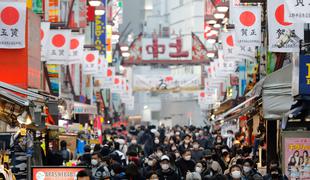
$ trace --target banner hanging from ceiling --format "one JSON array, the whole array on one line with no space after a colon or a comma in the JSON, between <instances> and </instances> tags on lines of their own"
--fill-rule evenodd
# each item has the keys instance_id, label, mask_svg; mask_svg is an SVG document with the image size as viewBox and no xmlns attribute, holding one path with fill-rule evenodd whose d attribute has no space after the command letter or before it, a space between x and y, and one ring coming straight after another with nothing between
<instances>
[{"instance_id":1,"label":"banner hanging from ceiling","mask_svg":"<svg viewBox=\"0 0 310 180\"><path fill-rule=\"evenodd\" d=\"M284 0L285 4L285 21L289 22L293 22L298 23L296 22L303 23L310 23L310 14L309 10L310 4L310 0Z\"/></svg>"},{"instance_id":2,"label":"banner hanging from ceiling","mask_svg":"<svg viewBox=\"0 0 310 180\"><path fill-rule=\"evenodd\" d=\"M92 50L94 51L84 51L83 64L83 70L84 74L92 74L92 75L96 74L98 69L99 53L97 50Z\"/></svg>"},{"instance_id":3,"label":"banner hanging from ceiling","mask_svg":"<svg viewBox=\"0 0 310 180\"><path fill-rule=\"evenodd\" d=\"M235 35L235 31L230 30L230 31L225 32L221 32L220 37L222 42L223 52L223 58L226 60L234 60L238 59L239 48L236 46Z\"/></svg>"},{"instance_id":4,"label":"banner hanging from ceiling","mask_svg":"<svg viewBox=\"0 0 310 180\"><path fill-rule=\"evenodd\" d=\"M50 30L49 37L48 45L47 62L49 64L68 64L70 46L71 32L71 30Z\"/></svg>"},{"instance_id":5,"label":"banner hanging from ceiling","mask_svg":"<svg viewBox=\"0 0 310 180\"><path fill-rule=\"evenodd\" d=\"M188 74L190 75L134 75L133 86L133 91L153 91L157 92L174 91L190 91L199 90L201 86L201 77L198 75Z\"/></svg>"},{"instance_id":6,"label":"banner hanging from ceiling","mask_svg":"<svg viewBox=\"0 0 310 180\"><path fill-rule=\"evenodd\" d=\"M104 14L100 16L96 16L95 19L95 44L96 48L99 52L100 55L102 55L106 56L106 21L106 13L104 13ZM105 7L107 3L106 4L106 0L101 0L101 5Z\"/></svg>"},{"instance_id":7,"label":"banner hanging from ceiling","mask_svg":"<svg viewBox=\"0 0 310 180\"><path fill-rule=\"evenodd\" d=\"M298 21L286 21L285 19L285 15L289 13L286 8L285 4L285 0L273 0L269 1L266 2L268 2L267 6L268 10L268 23L269 45L269 51L274 52L299 52L299 41L293 40L293 39L288 42L281 47L278 46L279 42L280 42L282 37L286 34L293 33L301 39L304 39L304 24L302 23L295 23ZM309 15L310 17L310 12Z\"/></svg>"},{"instance_id":8,"label":"banner hanging from ceiling","mask_svg":"<svg viewBox=\"0 0 310 180\"><path fill-rule=\"evenodd\" d=\"M0 2L0 12L1 16L0 27L1 32L0 33L0 48L5 49L20 49L25 48L25 44L26 38L25 39L26 27L26 2Z\"/></svg>"},{"instance_id":9,"label":"banner hanging from ceiling","mask_svg":"<svg viewBox=\"0 0 310 180\"><path fill-rule=\"evenodd\" d=\"M47 49L48 44L47 44L49 39L50 33L50 22L41 22L40 36L41 42L41 61L46 61L47 52L48 48Z\"/></svg>"},{"instance_id":10,"label":"banner hanging from ceiling","mask_svg":"<svg viewBox=\"0 0 310 180\"><path fill-rule=\"evenodd\" d=\"M238 45L243 46L243 45L248 46L260 46L261 44L261 6L237 6L232 9L233 12L232 17L234 20L235 29L236 35L236 41Z\"/></svg>"},{"instance_id":11,"label":"banner hanging from ceiling","mask_svg":"<svg viewBox=\"0 0 310 180\"><path fill-rule=\"evenodd\" d=\"M82 63L83 53L85 39L85 35L76 34L72 34L71 38L70 43L69 59L68 64L80 64Z\"/></svg>"}]
</instances>

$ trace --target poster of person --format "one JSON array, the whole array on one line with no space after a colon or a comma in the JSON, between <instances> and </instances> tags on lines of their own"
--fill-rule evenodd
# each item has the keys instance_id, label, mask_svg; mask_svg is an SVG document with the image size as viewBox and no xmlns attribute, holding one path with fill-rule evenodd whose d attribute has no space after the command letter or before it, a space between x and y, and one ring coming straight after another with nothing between
<instances>
[{"instance_id":1,"label":"poster of person","mask_svg":"<svg viewBox=\"0 0 310 180\"><path fill-rule=\"evenodd\" d=\"M310 146L310 137L293 137L287 136L282 140L284 141L283 145L284 145L283 149L284 155L283 153L284 167L285 173L288 177L289 179L294 180L301 180L310 179L310 160L309 156Z\"/></svg>"}]
</instances>

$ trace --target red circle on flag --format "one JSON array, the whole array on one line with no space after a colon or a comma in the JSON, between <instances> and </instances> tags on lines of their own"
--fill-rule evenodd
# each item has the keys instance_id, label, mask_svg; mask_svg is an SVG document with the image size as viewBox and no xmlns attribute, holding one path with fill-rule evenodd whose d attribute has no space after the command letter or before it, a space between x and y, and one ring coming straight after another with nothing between
<instances>
[{"instance_id":1,"label":"red circle on flag","mask_svg":"<svg viewBox=\"0 0 310 180\"><path fill-rule=\"evenodd\" d=\"M205 93L203 92L201 92L200 95L200 97L205 97Z\"/></svg>"},{"instance_id":2,"label":"red circle on flag","mask_svg":"<svg viewBox=\"0 0 310 180\"><path fill-rule=\"evenodd\" d=\"M70 49L76 49L79 45L79 41L76 39L71 39L70 44Z\"/></svg>"},{"instance_id":3,"label":"red circle on flag","mask_svg":"<svg viewBox=\"0 0 310 180\"><path fill-rule=\"evenodd\" d=\"M114 84L119 84L119 79L117 78L114 79Z\"/></svg>"},{"instance_id":4,"label":"red circle on flag","mask_svg":"<svg viewBox=\"0 0 310 180\"><path fill-rule=\"evenodd\" d=\"M256 19L255 14L251 13L253 12L247 11L243 11L245 12L241 13L239 18L241 23L245 26L249 26L248 27L253 25L255 23Z\"/></svg>"},{"instance_id":5,"label":"red circle on flag","mask_svg":"<svg viewBox=\"0 0 310 180\"><path fill-rule=\"evenodd\" d=\"M92 54L87 54L86 59L86 61L90 62L90 63L94 61L95 60L95 56Z\"/></svg>"},{"instance_id":6,"label":"red circle on flag","mask_svg":"<svg viewBox=\"0 0 310 180\"><path fill-rule=\"evenodd\" d=\"M234 45L233 39L232 35L229 35L226 40L226 42L229 46L233 47Z\"/></svg>"},{"instance_id":7,"label":"red circle on flag","mask_svg":"<svg viewBox=\"0 0 310 180\"><path fill-rule=\"evenodd\" d=\"M3 22L5 24L10 26L16 24L19 20L20 15L18 11L15 7L10 6L5 8L4 8L1 13L1 19Z\"/></svg>"},{"instance_id":8,"label":"red circle on flag","mask_svg":"<svg viewBox=\"0 0 310 180\"><path fill-rule=\"evenodd\" d=\"M284 17L285 9L284 4L281 5L276 8L275 14L275 18L278 23L283 26L288 26L293 24L289 22L287 22L285 21Z\"/></svg>"},{"instance_id":9,"label":"red circle on flag","mask_svg":"<svg viewBox=\"0 0 310 180\"><path fill-rule=\"evenodd\" d=\"M112 76L112 71L113 70L109 69L107 71L107 76L110 77Z\"/></svg>"},{"instance_id":10,"label":"red circle on flag","mask_svg":"<svg viewBox=\"0 0 310 180\"><path fill-rule=\"evenodd\" d=\"M41 42L44 37L44 32L41 28L40 30L40 34Z\"/></svg>"},{"instance_id":11,"label":"red circle on flag","mask_svg":"<svg viewBox=\"0 0 310 180\"><path fill-rule=\"evenodd\" d=\"M59 34L55 35L52 39L52 44L56 47L60 48L61 47L65 44L66 39L65 38L62 34Z\"/></svg>"}]
</instances>

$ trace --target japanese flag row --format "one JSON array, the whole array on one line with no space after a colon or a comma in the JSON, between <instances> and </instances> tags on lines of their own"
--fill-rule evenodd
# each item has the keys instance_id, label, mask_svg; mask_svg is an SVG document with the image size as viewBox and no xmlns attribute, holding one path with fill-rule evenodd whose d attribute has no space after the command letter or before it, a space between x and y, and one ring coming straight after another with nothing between
<instances>
[{"instance_id":1,"label":"japanese flag row","mask_svg":"<svg viewBox=\"0 0 310 180\"><path fill-rule=\"evenodd\" d=\"M104 57L99 56L99 52L95 50L85 50L84 48L85 36L81 34L73 34L69 29L51 30L49 22L42 22L41 25L40 35L41 37L41 57L42 61L46 61L49 64L83 64L83 70L84 74L92 74L96 76L104 76L105 72L107 68L107 64Z\"/></svg>"}]
</instances>

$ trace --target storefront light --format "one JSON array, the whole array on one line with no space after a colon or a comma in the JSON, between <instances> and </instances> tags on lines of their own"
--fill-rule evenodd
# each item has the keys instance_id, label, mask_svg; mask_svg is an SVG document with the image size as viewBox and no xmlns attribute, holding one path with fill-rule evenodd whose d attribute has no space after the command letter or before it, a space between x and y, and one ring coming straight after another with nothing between
<instances>
[{"instance_id":1,"label":"storefront light","mask_svg":"<svg viewBox=\"0 0 310 180\"><path fill-rule=\"evenodd\" d=\"M218 22L215 20L210 20L206 22L209 24L216 24Z\"/></svg>"},{"instance_id":2,"label":"storefront light","mask_svg":"<svg viewBox=\"0 0 310 180\"><path fill-rule=\"evenodd\" d=\"M209 32L213 34L211 35L217 35L218 33L218 31L216 30L212 30Z\"/></svg>"},{"instance_id":3,"label":"storefront light","mask_svg":"<svg viewBox=\"0 0 310 180\"><path fill-rule=\"evenodd\" d=\"M129 49L129 47L127 46L121 46L120 48L122 52L128 51Z\"/></svg>"},{"instance_id":4,"label":"storefront light","mask_svg":"<svg viewBox=\"0 0 310 180\"><path fill-rule=\"evenodd\" d=\"M102 5L101 4L101 0L89 0L89 5L95 7Z\"/></svg>"},{"instance_id":5,"label":"storefront light","mask_svg":"<svg viewBox=\"0 0 310 180\"><path fill-rule=\"evenodd\" d=\"M216 28L220 28L222 26L219 24L214 24L213 27Z\"/></svg>"},{"instance_id":6,"label":"storefront light","mask_svg":"<svg viewBox=\"0 0 310 180\"><path fill-rule=\"evenodd\" d=\"M224 12L224 13L228 11L228 7L226 6L220 6L216 8L218 9L217 10L220 12Z\"/></svg>"},{"instance_id":7,"label":"storefront light","mask_svg":"<svg viewBox=\"0 0 310 180\"><path fill-rule=\"evenodd\" d=\"M207 57L212 58L216 57L215 56L215 53L207 53Z\"/></svg>"},{"instance_id":8,"label":"storefront light","mask_svg":"<svg viewBox=\"0 0 310 180\"><path fill-rule=\"evenodd\" d=\"M215 19L223 19L225 16L225 14L223 13L215 13L214 16Z\"/></svg>"},{"instance_id":9,"label":"storefront light","mask_svg":"<svg viewBox=\"0 0 310 180\"><path fill-rule=\"evenodd\" d=\"M211 44L214 44L216 41L216 39L208 39L207 42Z\"/></svg>"},{"instance_id":10,"label":"storefront light","mask_svg":"<svg viewBox=\"0 0 310 180\"><path fill-rule=\"evenodd\" d=\"M130 53L128 52L123 52L122 55L124 57L129 57L130 55Z\"/></svg>"},{"instance_id":11,"label":"storefront light","mask_svg":"<svg viewBox=\"0 0 310 180\"><path fill-rule=\"evenodd\" d=\"M104 15L105 13L105 7L103 6L98 6L97 8L96 6L95 15L100 16Z\"/></svg>"}]
</instances>

